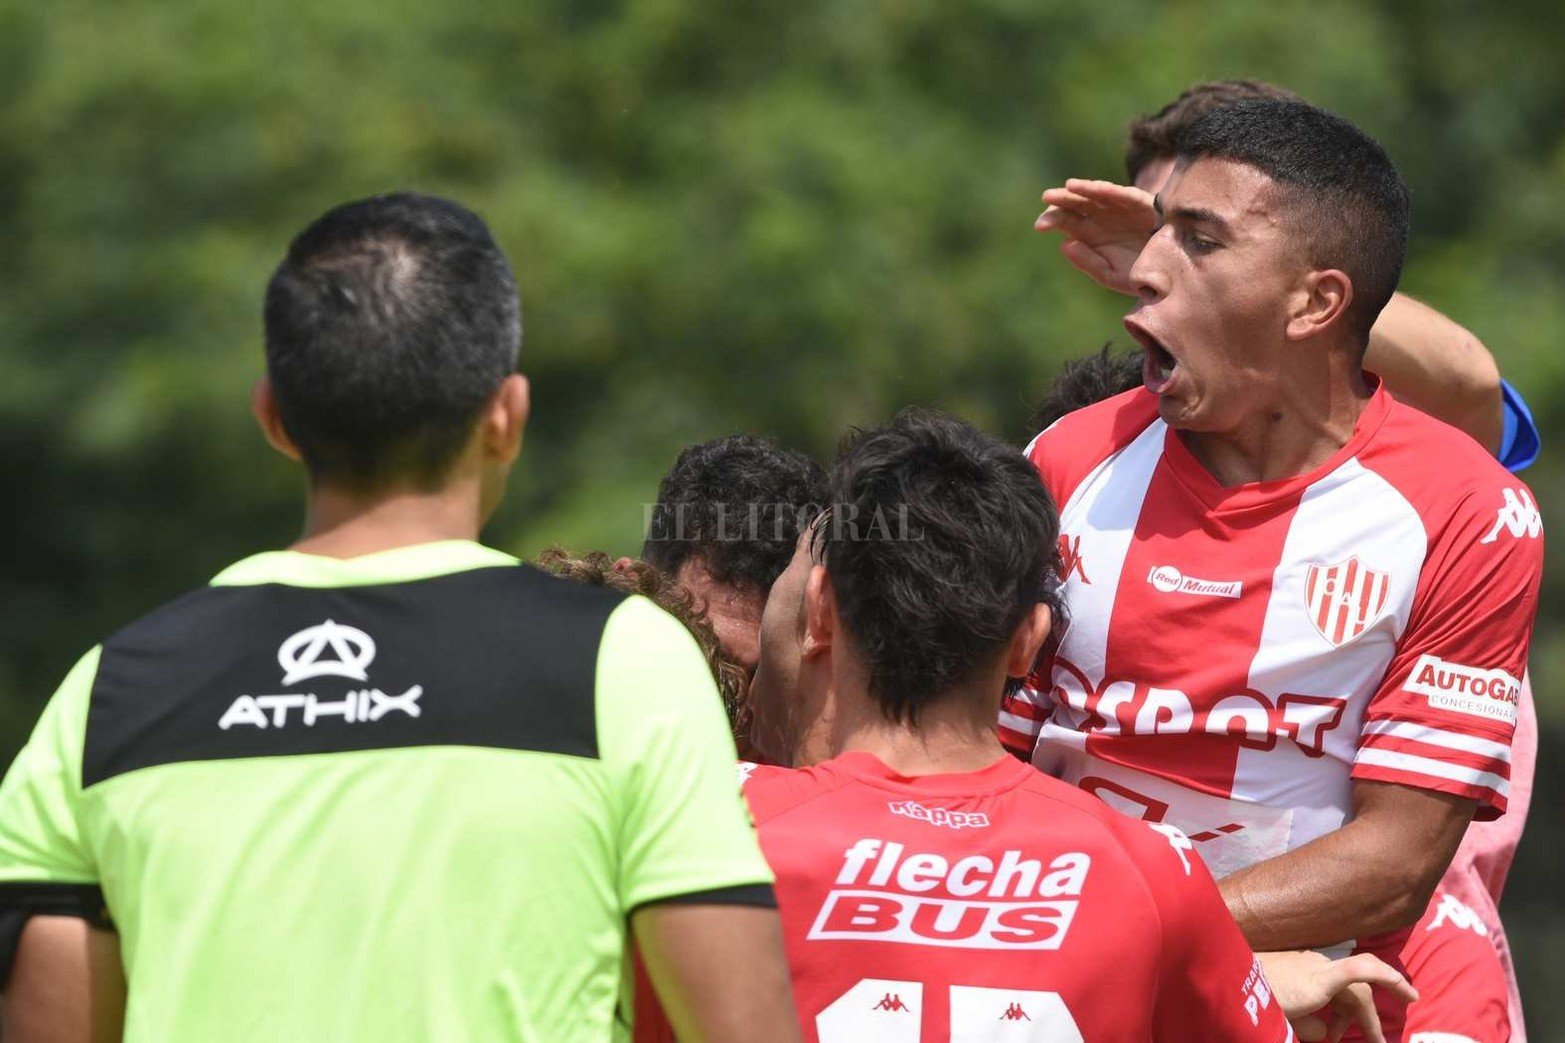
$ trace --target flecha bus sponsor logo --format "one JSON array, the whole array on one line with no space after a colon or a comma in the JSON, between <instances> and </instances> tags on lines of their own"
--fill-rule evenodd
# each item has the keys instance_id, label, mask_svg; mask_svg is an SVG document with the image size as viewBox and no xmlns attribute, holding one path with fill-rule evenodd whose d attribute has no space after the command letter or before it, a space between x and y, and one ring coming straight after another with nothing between
<instances>
[{"instance_id":1,"label":"flecha bus sponsor logo","mask_svg":"<svg viewBox=\"0 0 1565 1043\"><path fill-rule=\"evenodd\" d=\"M1451 711L1515 723L1521 684L1520 680L1503 669L1484 669L1444 660L1437 655L1423 654L1414 666L1404 686L1405 691L1426 696L1430 708Z\"/></svg>"},{"instance_id":2,"label":"flecha bus sponsor logo","mask_svg":"<svg viewBox=\"0 0 1565 1043\"><path fill-rule=\"evenodd\" d=\"M1062 853L1046 863L1014 849L1001 852L998 858L974 854L952 860L940 854L911 852L903 844L864 837L844 852L843 865L809 932L809 939L890 942L941 947L998 950L1053 950L1061 947L1073 920L1090 867L1090 856L1081 852Z\"/></svg>"}]
</instances>

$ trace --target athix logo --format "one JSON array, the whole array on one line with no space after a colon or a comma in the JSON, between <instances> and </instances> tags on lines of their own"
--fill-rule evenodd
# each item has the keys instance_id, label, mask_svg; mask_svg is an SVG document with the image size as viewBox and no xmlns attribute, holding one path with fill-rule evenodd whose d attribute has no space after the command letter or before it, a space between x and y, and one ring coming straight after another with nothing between
<instances>
[{"instance_id":1,"label":"athix logo","mask_svg":"<svg viewBox=\"0 0 1565 1043\"><path fill-rule=\"evenodd\" d=\"M1493 527L1481 541L1481 545L1492 544L1497 540L1502 530L1507 531L1514 538L1537 538L1541 532L1541 517L1536 504L1526 488L1504 488L1502 492L1503 503L1499 510Z\"/></svg>"},{"instance_id":2,"label":"athix logo","mask_svg":"<svg viewBox=\"0 0 1565 1043\"><path fill-rule=\"evenodd\" d=\"M894 1012L914 1012L902 1000L899 994L888 993L871 1009Z\"/></svg>"},{"instance_id":3,"label":"athix logo","mask_svg":"<svg viewBox=\"0 0 1565 1043\"><path fill-rule=\"evenodd\" d=\"M1242 595L1243 581L1216 581L1199 579L1183 575L1180 570L1168 564L1151 568L1147 581L1161 593L1178 593L1236 599Z\"/></svg>"},{"instance_id":4,"label":"athix logo","mask_svg":"<svg viewBox=\"0 0 1565 1043\"><path fill-rule=\"evenodd\" d=\"M360 681L367 680L367 668L377 652L374 641L364 631L328 620L323 623L298 632L283 642L279 649L277 659L284 672L282 685L291 686L302 680L324 676L338 676ZM328 650L333 658L322 658Z\"/></svg>"},{"instance_id":5,"label":"athix logo","mask_svg":"<svg viewBox=\"0 0 1565 1043\"><path fill-rule=\"evenodd\" d=\"M1406 691L1426 696L1430 708L1456 712L1514 723L1516 719L1521 681L1503 669L1484 669L1444 660L1437 655L1423 654L1415 664L1404 686Z\"/></svg>"},{"instance_id":6,"label":"athix logo","mask_svg":"<svg viewBox=\"0 0 1565 1043\"><path fill-rule=\"evenodd\" d=\"M1012 1002L998 1020L1015 1021L1025 1020L1029 1021L1033 1020L1027 1014L1020 1003Z\"/></svg>"},{"instance_id":7,"label":"athix logo","mask_svg":"<svg viewBox=\"0 0 1565 1043\"><path fill-rule=\"evenodd\" d=\"M1046 865L1039 859L1025 858L1020 850L1005 850L996 858L974 853L952 860L940 854L908 852L903 844L865 837L846 849L841 869L808 934L808 938L853 941L883 941L926 946L995 950L1059 950L1073 921L1091 861L1086 853L1070 852L1056 856Z\"/></svg>"},{"instance_id":8,"label":"athix logo","mask_svg":"<svg viewBox=\"0 0 1565 1043\"><path fill-rule=\"evenodd\" d=\"M917 802L909 800L905 801L888 803L889 810L894 814L923 821L932 825L946 827L953 829L972 828L986 828L990 823L988 816L982 813L956 811L940 808L931 808Z\"/></svg>"},{"instance_id":9,"label":"athix logo","mask_svg":"<svg viewBox=\"0 0 1565 1043\"><path fill-rule=\"evenodd\" d=\"M322 700L313 693L287 693L237 697L220 718L219 727L225 731L240 725L262 729L286 727L294 710L307 728L326 717L339 717L348 724L379 721L394 709L414 719L422 715L418 701L424 690L416 684L399 695L389 695L378 688L350 690L339 700ZM276 658L283 671L282 685L289 686L310 678L337 677L366 682L368 666L377 653L374 640L362 630L329 620L295 633L283 642Z\"/></svg>"}]
</instances>

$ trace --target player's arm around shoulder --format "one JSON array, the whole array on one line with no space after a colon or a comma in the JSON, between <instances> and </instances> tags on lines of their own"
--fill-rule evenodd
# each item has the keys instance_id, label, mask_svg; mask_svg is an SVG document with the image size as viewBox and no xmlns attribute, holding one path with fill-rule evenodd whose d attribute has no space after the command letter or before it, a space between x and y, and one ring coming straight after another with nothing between
<instances>
[{"instance_id":1,"label":"player's arm around shoulder","mask_svg":"<svg viewBox=\"0 0 1565 1043\"><path fill-rule=\"evenodd\" d=\"M601 757L615 793L618 844L617 889L656 991L681 1041L796 1041L797 1030L771 879L741 800L735 775L736 753L713 678L694 640L679 623L645 599L632 596L615 609L604 628L597 669L597 718Z\"/></svg>"}]
</instances>

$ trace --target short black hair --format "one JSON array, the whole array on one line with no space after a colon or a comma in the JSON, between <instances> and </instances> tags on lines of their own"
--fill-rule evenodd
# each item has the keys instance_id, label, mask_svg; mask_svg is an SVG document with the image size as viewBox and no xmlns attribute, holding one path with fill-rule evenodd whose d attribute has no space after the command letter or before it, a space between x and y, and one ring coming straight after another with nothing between
<instances>
[{"instance_id":1,"label":"short black hair","mask_svg":"<svg viewBox=\"0 0 1565 1043\"><path fill-rule=\"evenodd\" d=\"M1346 315L1352 329L1366 345L1371 326L1395 291L1404 262L1410 223L1410 199L1407 187L1385 150L1370 136L1340 116L1301 101L1272 99L1236 102L1213 110L1196 120L1180 138L1179 162L1220 158L1253 167L1290 191L1297 202L1293 231L1313 266L1341 269L1352 279L1354 298Z\"/></svg>"},{"instance_id":2,"label":"short black hair","mask_svg":"<svg viewBox=\"0 0 1565 1043\"><path fill-rule=\"evenodd\" d=\"M1107 343L1096 353L1065 362L1032 418L1035 430L1045 430L1063 416L1143 384L1142 368L1143 354L1140 350L1114 353L1112 343Z\"/></svg>"},{"instance_id":3,"label":"short black hair","mask_svg":"<svg viewBox=\"0 0 1565 1043\"><path fill-rule=\"evenodd\" d=\"M1191 86L1158 111L1138 118L1128 127L1125 162L1128 181L1133 183L1147 166L1160 159L1172 159L1178 154L1181 137L1193 122L1210 111L1237 102L1258 99L1302 100L1296 92L1262 81L1247 79L1201 82Z\"/></svg>"},{"instance_id":4,"label":"short black hair","mask_svg":"<svg viewBox=\"0 0 1565 1043\"><path fill-rule=\"evenodd\" d=\"M1059 620L1063 608L1056 584L1059 514L1033 465L1011 445L983 433L960 419L933 410L904 410L886 427L850 434L831 473L831 512L815 526L818 559L826 566L844 627L857 642L869 668L869 691L889 721L915 723L921 710L990 664L1005 649L1027 612L1040 603L1049 604Z\"/></svg>"},{"instance_id":5,"label":"short black hair","mask_svg":"<svg viewBox=\"0 0 1565 1043\"><path fill-rule=\"evenodd\" d=\"M439 485L470 435L482 406L517 365L521 334L520 305L512 269L480 217L450 200L413 193L395 193L347 203L327 211L294 239L265 291L264 322L267 369L283 423L314 479L362 491L405 485L427 490Z\"/></svg>"},{"instance_id":6,"label":"short black hair","mask_svg":"<svg viewBox=\"0 0 1565 1043\"><path fill-rule=\"evenodd\" d=\"M781 448L775 441L741 433L685 447L661 482L649 518L642 558L673 577L687 561L698 561L716 582L764 595L792 558L800 535L824 508L827 496L826 474L820 464L804 453Z\"/></svg>"}]
</instances>

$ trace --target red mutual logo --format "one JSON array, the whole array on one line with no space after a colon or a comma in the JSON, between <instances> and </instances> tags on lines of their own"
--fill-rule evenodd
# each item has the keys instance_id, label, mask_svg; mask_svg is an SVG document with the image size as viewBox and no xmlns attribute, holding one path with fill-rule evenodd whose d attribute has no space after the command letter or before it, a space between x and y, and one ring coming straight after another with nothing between
<instances>
[{"instance_id":1,"label":"red mutual logo","mask_svg":"<svg viewBox=\"0 0 1565 1043\"><path fill-rule=\"evenodd\" d=\"M1341 646L1361 636L1378 618L1388 599L1390 573L1368 569L1354 556L1333 565L1310 565L1306 576L1305 599L1310 620L1322 637L1335 646Z\"/></svg>"}]
</instances>

